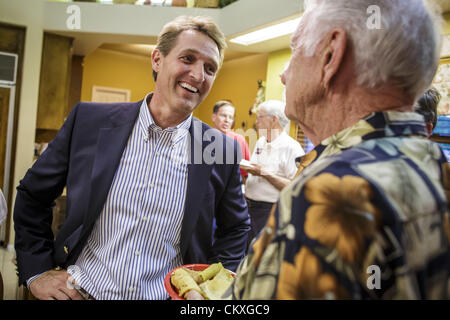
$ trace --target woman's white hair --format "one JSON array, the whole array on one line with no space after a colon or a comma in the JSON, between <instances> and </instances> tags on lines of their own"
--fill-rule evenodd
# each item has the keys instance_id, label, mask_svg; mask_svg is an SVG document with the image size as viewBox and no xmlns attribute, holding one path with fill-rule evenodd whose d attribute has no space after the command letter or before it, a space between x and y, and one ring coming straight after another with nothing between
<instances>
[{"instance_id":1,"label":"woman's white hair","mask_svg":"<svg viewBox=\"0 0 450 320\"><path fill-rule=\"evenodd\" d=\"M285 103L281 101L277 100L268 100L263 102L258 106L258 110L264 110L267 115L274 116L277 118L280 125L283 129L288 125L289 121L285 114Z\"/></svg>"},{"instance_id":2,"label":"woman's white hair","mask_svg":"<svg viewBox=\"0 0 450 320\"><path fill-rule=\"evenodd\" d=\"M302 48L305 50L305 55L310 56L314 54L317 45L329 31L337 27L343 28L347 33L355 58L355 71L358 85L370 88L377 88L387 84L395 85L401 88L408 94L416 98L429 87L437 69L442 41L441 28L443 20L438 6L429 1L419 0L305 0L305 17L308 21L302 21L304 29L300 38ZM371 18L378 19L379 25L371 24ZM378 17L373 15L379 13Z\"/></svg>"}]
</instances>

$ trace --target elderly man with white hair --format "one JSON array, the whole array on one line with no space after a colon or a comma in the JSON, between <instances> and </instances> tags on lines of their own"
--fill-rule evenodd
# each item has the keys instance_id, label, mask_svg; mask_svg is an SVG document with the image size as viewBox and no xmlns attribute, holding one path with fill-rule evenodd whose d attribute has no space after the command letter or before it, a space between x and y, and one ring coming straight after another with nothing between
<instances>
[{"instance_id":1,"label":"elderly man with white hair","mask_svg":"<svg viewBox=\"0 0 450 320\"><path fill-rule=\"evenodd\" d=\"M251 230L248 238L249 242L259 233L264 226L268 218L274 203L278 200L280 192L294 177L297 171L296 163L296 159L304 154L302 147L297 141L289 136L284 130L288 126L289 122L285 114L285 105L282 101L274 100L269 100L259 104L256 123L256 127L260 136L256 144L250 159L251 167L241 164L241 168L248 172L249 176L246 182L245 193L247 201L249 214L251 219Z\"/></svg>"},{"instance_id":2,"label":"elderly man with white hair","mask_svg":"<svg viewBox=\"0 0 450 320\"><path fill-rule=\"evenodd\" d=\"M440 18L435 9L426 6L422 0L343 0L323 1L307 1L304 13L291 41L292 56L289 66L282 76L286 89L286 115L296 121L314 144L315 149L302 158L300 175L281 192L279 200L262 233L239 268L232 289L233 297L239 299L449 299L450 230L447 198L450 194L450 167L438 145L428 140L423 117L413 112L415 101L430 85L438 65L440 48Z\"/></svg>"}]
</instances>

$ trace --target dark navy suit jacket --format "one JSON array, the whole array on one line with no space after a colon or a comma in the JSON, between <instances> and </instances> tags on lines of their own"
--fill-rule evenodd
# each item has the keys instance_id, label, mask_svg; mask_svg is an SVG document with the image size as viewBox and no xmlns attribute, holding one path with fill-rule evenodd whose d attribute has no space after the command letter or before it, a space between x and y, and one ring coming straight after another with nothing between
<instances>
[{"instance_id":1,"label":"dark navy suit jacket","mask_svg":"<svg viewBox=\"0 0 450 320\"><path fill-rule=\"evenodd\" d=\"M142 101L135 103L106 104L102 103L78 103L73 109L56 137L18 185L14 213L15 231L16 235L15 242L19 275L19 283L24 283L30 277L59 266L64 267L74 264L93 228L94 224L102 210L125 147L139 113ZM206 132L212 132L215 139L222 139L224 152L232 152L232 164L207 163L195 164L188 164L188 182L180 244L183 263L211 263L221 261L228 269L235 270L245 254L249 220L246 204L242 193L239 167L240 151L236 142L208 126L197 119L193 118L190 132L191 162L194 156L198 162L198 150L205 150L211 142L202 135ZM59 196L67 185L67 212L65 222L55 240L51 230L52 214L55 199ZM217 223L213 244L212 225L214 216Z\"/></svg>"}]
</instances>

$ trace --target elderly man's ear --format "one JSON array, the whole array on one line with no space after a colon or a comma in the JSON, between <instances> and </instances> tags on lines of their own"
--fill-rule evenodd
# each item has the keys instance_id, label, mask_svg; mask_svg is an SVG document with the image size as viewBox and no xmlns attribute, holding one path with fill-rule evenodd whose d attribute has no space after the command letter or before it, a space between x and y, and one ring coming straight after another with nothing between
<instances>
[{"instance_id":1,"label":"elderly man's ear","mask_svg":"<svg viewBox=\"0 0 450 320\"><path fill-rule=\"evenodd\" d=\"M324 49L322 52L322 61L323 83L325 88L328 88L333 78L336 74L341 66L343 62L346 49L347 45L347 35L345 29L333 29L327 36L324 45Z\"/></svg>"}]
</instances>

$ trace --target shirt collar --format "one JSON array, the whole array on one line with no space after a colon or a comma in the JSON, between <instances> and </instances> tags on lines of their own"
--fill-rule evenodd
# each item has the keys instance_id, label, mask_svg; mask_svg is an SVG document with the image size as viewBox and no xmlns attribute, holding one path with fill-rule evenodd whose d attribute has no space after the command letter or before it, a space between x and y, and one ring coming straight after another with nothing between
<instances>
[{"instance_id":1,"label":"shirt collar","mask_svg":"<svg viewBox=\"0 0 450 320\"><path fill-rule=\"evenodd\" d=\"M333 155L340 153L344 150L355 146L365 141L377 138L391 137L420 136L427 137L427 134L423 116L414 112L375 112L357 122L356 124L343 130L338 133L331 136L324 140L312 150L314 155L314 160L310 160L311 156L308 157L308 165L317 159ZM297 162L304 162L303 156L301 159L296 159Z\"/></svg>"},{"instance_id":2,"label":"shirt collar","mask_svg":"<svg viewBox=\"0 0 450 320\"><path fill-rule=\"evenodd\" d=\"M154 121L149 109L147 102L151 100L153 93L149 93L142 102L138 119L139 123L140 131L144 139L148 139L150 134L154 133L159 134L164 132L168 132L172 133L172 143L174 144L187 135L192 121L192 113L186 119L176 126L163 129L158 126Z\"/></svg>"},{"instance_id":3,"label":"shirt collar","mask_svg":"<svg viewBox=\"0 0 450 320\"><path fill-rule=\"evenodd\" d=\"M273 146L277 144L278 142L282 140L283 139L279 139L283 136L288 134L283 130L281 130L280 134L274 139L269 142L266 136L263 136L263 141L264 145Z\"/></svg>"}]
</instances>

